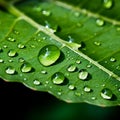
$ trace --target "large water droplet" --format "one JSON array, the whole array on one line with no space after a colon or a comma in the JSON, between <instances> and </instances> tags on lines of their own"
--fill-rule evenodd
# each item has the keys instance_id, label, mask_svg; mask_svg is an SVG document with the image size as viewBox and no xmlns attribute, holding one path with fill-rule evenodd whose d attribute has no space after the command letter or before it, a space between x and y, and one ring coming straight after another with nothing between
<instances>
[{"instance_id":1,"label":"large water droplet","mask_svg":"<svg viewBox=\"0 0 120 120\"><path fill-rule=\"evenodd\" d=\"M97 18L96 23L98 26L103 26L104 24L104 20L100 19L98 19Z\"/></svg>"},{"instance_id":2,"label":"large water droplet","mask_svg":"<svg viewBox=\"0 0 120 120\"><path fill-rule=\"evenodd\" d=\"M113 5L113 0L103 0L103 4L106 9L110 9Z\"/></svg>"},{"instance_id":3,"label":"large water droplet","mask_svg":"<svg viewBox=\"0 0 120 120\"><path fill-rule=\"evenodd\" d=\"M11 75L14 74L15 74L15 68L11 66L10 66L8 67L7 67L5 71L6 73Z\"/></svg>"},{"instance_id":4,"label":"large water droplet","mask_svg":"<svg viewBox=\"0 0 120 120\"><path fill-rule=\"evenodd\" d=\"M18 53L14 50L12 49L8 52L8 56L11 57L15 57L17 54Z\"/></svg>"},{"instance_id":5,"label":"large water droplet","mask_svg":"<svg viewBox=\"0 0 120 120\"><path fill-rule=\"evenodd\" d=\"M64 83L65 78L63 73L59 72L58 72L54 74L51 79L53 80L51 81L55 84L59 84L57 85Z\"/></svg>"},{"instance_id":6,"label":"large water droplet","mask_svg":"<svg viewBox=\"0 0 120 120\"><path fill-rule=\"evenodd\" d=\"M67 70L70 72L74 72L76 70L76 66L72 64L72 65L69 66Z\"/></svg>"},{"instance_id":7,"label":"large water droplet","mask_svg":"<svg viewBox=\"0 0 120 120\"><path fill-rule=\"evenodd\" d=\"M101 94L102 98L107 99L111 99L113 95L112 91L110 89L106 88L104 88L101 92Z\"/></svg>"},{"instance_id":8,"label":"large water droplet","mask_svg":"<svg viewBox=\"0 0 120 120\"><path fill-rule=\"evenodd\" d=\"M86 80L88 76L89 75L87 71L83 70L84 71L80 71L79 76L78 74L79 79L84 80Z\"/></svg>"},{"instance_id":9,"label":"large water droplet","mask_svg":"<svg viewBox=\"0 0 120 120\"><path fill-rule=\"evenodd\" d=\"M38 57L41 64L45 66L49 66L56 62L60 56L60 51L58 47L54 45L48 45L44 47L40 50Z\"/></svg>"},{"instance_id":10,"label":"large water droplet","mask_svg":"<svg viewBox=\"0 0 120 120\"><path fill-rule=\"evenodd\" d=\"M24 63L23 65L22 63L21 70L22 72L26 73L31 72L32 68L30 64L28 63Z\"/></svg>"}]
</instances>

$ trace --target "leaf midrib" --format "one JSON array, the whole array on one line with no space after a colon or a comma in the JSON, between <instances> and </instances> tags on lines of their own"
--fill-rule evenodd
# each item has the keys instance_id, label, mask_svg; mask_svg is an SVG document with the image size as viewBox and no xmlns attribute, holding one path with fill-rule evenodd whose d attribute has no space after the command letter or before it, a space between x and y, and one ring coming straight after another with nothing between
<instances>
[{"instance_id":1,"label":"leaf midrib","mask_svg":"<svg viewBox=\"0 0 120 120\"><path fill-rule=\"evenodd\" d=\"M5 3L1 5L6 8L8 11L9 12L14 15L18 17L20 19L24 20L34 27L38 29L38 31L41 31L52 37L53 39L59 42L64 46L61 47L65 47L65 46L67 47L74 52L90 62L91 63L106 73L110 76L114 78L119 81L120 81L120 77L111 71L107 69L103 66L101 65L96 61L95 61L77 49L81 46L79 44L73 43L72 42L72 46L70 43L63 40L54 34L54 33L51 29L47 28L46 28L43 26L37 23L37 22L30 18L26 15L20 11L15 7L12 4L4 2ZM57 1L54 3L59 6L63 7L67 9L74 9L74 10L79 12L83 14L86 14L91 17L98 18L100 17L101 18L106 21L111 23L115 25L120 25L120 22L112 19L107 18L98 14L95 14L89 11L85 10L81 8L76 8L72 6L65 3L64 3Z\"/></svg>"}]
</instances>

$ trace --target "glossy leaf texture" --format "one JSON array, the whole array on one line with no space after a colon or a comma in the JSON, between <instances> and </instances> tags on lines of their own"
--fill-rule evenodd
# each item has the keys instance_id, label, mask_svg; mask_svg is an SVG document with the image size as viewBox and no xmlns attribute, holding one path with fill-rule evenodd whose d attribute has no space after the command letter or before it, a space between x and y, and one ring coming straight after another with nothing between
<instances>
[{"instance_id":1,"label":"glossy leaf texture","mask_svg":"<svg viewBox=\"0 0 120 120\"><path fill-rule=\"evenodd\" d=\"M120 36L120 18L119 14L120 0L76 0L58 0L60 1L52 0L27 0L16 2L6 2L2 0L0 2L1 7L0 12L0 77L6 81L15 82L20 82L32 89L39 91L45 91L66 102L75 103L84 102L100 106L114 106L120 104Z\"/></svg>"}]
</instances>

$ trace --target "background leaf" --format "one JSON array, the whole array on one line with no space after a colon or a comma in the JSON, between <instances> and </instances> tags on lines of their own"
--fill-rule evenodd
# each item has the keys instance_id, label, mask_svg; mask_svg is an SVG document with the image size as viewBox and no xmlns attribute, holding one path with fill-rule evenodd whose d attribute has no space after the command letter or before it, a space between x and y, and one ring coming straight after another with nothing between
<instances>
[{"instance_id":1,"label":"background leaf","mask_svg":"<svg viewBox=\"0 0 120 120\"><path fill-rule=\"evenodd\" d=\"M104 106L108 106L119 105L120 100L119 91L120 86L119 83L120 79L119 74L119 58L119 48L120 44L119 40L120 34L119 36L119 15L117 10L119 1L111 1L112 4L106 7L106 2L99 0L97 3L93 0L92 0L90 4L87 4L88 0L82 1L73 2L65 0L69 3L64 3L60 1L56 1L26 0L27 1L15 3L15 7L8 3L1 2L2 7L8 10L1 9L0 14L0 22L4 27L0 27L1 34L0 35L0 52L0 64L1 68L0 73L1 78L8 81L13 81L20 82L32 89L40 91L46 91L52 94L58 98L68 102L86 102L92 104ZM50 63L46 62L49 58L52 58ZM49 57L41 58L41 56L48 55ZM54 49L57 49L58 53L54 53ZM113 14L114 13L118 17L114 17ZM106 13L109 11L109 14ZM43 62L40 60L43 59Z\"/></svg>"}]
</instances>

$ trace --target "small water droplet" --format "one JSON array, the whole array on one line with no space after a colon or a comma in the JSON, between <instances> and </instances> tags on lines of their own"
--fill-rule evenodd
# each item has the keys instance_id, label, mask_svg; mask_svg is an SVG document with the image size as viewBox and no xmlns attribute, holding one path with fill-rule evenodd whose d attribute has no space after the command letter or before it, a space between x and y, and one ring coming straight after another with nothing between
<instances>
[{"instance_id":1,"label":"small water droplet","mask_svg":"<svg viewBox=\"0 0 120 120\"><path fill-rule=\"evenodd\" d=\"M69 44L70 43L74 42L74 40L69 34L68 39Z\"/></svg>"},{"instance_id":2,"label":"small water droplet","mask_svg":"<svg viewBox=\"0 0 120 120\"><path fill-rule=\"evenodd\" d=\"M14 61L11 59L7 60L11 63Z\"/></svg>"},{"instance_id":3,"label":"small water droplet","mask_svg":"<svg viewBox=\"0 0 120 120\"><path fill-rule=\"evenodd\" d=\"M67 87L71 90L74 90L75 88L76 87L72 84Z\"/></svg>"},{"instance_id":4,"label":"small water droplet","mask_svg":"<svg viewBox=\"0 0 120 120\"><path fill-rule=\"evenodd\" d=\"M45 10L43 10L42 13L44 16L50 16L51 15L51 11Z\"/></svg>"},{"instance_id":5,"label":"small water droplet","mask_svg":"<svg viewBox=\"0 0 120 120\"><path fill-rule=\"evenodd\" d=\"M88 76L89 75L87 71L83 70L84 71L80 71L79 76L78 74L79 79L84 80L86 80Z\"/></svg>"},{"instance_id":6,"label":"small water droplet","mask_svg":"<svg viewBox=\"0 0 120 120\"><path fill-rule=\"evenodd\" d=\"M3 48L5 48L5 49L9 47L6 45L4 45Z\"/></svg>"},{"instance_id":7,"label":"small water droplet","mask_svg":"<svg viewBox=\"0 0 120 120\"><path fill-rule=\"evenodd\" d=\"M103 4L106 9L110 9L113 5L113 0L103 0Z\"/></svg>"},{"instance_id":8,"label":"small water droplet","mask_svg":"<svg viewBox=\"0 0 120 120\"><path fill-rule=\"evenodd\" d=\"M100 42L96 41L93 43L97 46L100 46L102 44Z\"/></svg>"},{"instance_id":9,"label":"small water droplet","mask_svg":"<svg viewBox=\"0 0 120 120\"><path fill-rule=\"evenodd\" d=\"M79 60L76 60L76 63L79 64L81 63L81 60L77 59Z\"/></svg>"},{"instance_id":10,"label":"small water droplet","mask_svg":"<svg viewBox=\"0 0 120 120\"><path fill-rule=\"evenodd\" d=\"M7 40L11 42L15 42L16 40L12 37L8 37Z\"/></svg>"},{"instance_id":11,"label":"small water droplet","mask_svg":"<svg viewBox=\"0 0 120 120\"><path fill-rule=\"evenodd\" d=\"M17 47L20 49L26 48L25 47L25 45L21 43L19 43Z\"/></svg>"},{"instance_id":12,"label":"small water droplet","mask_svg":"<svg viewBox=\"0 0 120 120\"><path fill-rule=\"evenodd\" d=\"M4 61L1 57L0 59L0 63L3 63Z\"/></svg>"},{"instance_id":13,"label":"small water droplet","mask_svg":"<svg viewBox=\"0 0 120 120\"><path fill-rule=\"evenodd\" d=\"M95 100L96 100L96 96L95 98L94 96L90 99Z\"/></svg>"},{"instance_id":14,"label":"small water droplet","mask_svg":"<svg viewBox=\"0 0 120 120\"><path fill-rule=\"evenodd\" d=\"M79 17L80 16L80 12L75 12L74 15L75 17Z\"/></svg>"},{"instance_id":15,"label":"small water droplet","mask_svg":"<svg viewBox=\"0 0 120 120\"><path fill-rule=\"evenodd\" d=\"M40 81L36 79L36 80L33 81L33 84L36 85L40 85L42 83Z\"/></svg>"},{"instance_id":16,"label":"small water droplet","mask_svg":"<svg viewBox=\"0 0 120 120\"><path fill-rule=\"evenodd\" d=\"M15 68L12 67L12 66L8 66L10 67L7 67L5 71L6 73L11 75L14 74L15 74Z\"/></svg>"},{"instance_id":17,"label":"small water droplet","mask_svg":"<svg viewBox=\"0 0 120 120\"><path fill-rule=\"evenodd\" d=\"M118 88L119 93L120 92L120 88Z\"/></svg>"},{"instance_id":18,"label":"small water droplet","mask_svg":"<svg viewBox=\"0 0 120 120\"><path fill-rule=\"evenodd\" d=\"M26 78L22 79L25 81L28 79Z\"/></svg>"},{"instance_id":19,"label":"small water droplet","mask_svg":"<svg viewBox=\"0 0 120 120\"><path fill-rule=\"evenodd\" d=\"M75 92L75 95L79 97L81 96L81 93L79 92Z\"/></svg>"},{"instance_id":20,"label":"small water droplet","mask_svg":"<svg viewBox=\"0 0 120 120\"><path fill-rule=\"evenodd\" d=\"M100 19L98 19L97 18L96 23L98 26L103 26L104 24L104 20Z\"/></svg>"},{"instance_id":21,"label":"small water droplet","mask_svg":"<svg viewBox=\"0 0 120 120\"><path fill-rule=\"evenodd\" d=\"M22 63L21 70L22 72L26 73L31 72L32 68L30 64L28 63L24 63L23 65Z\"/></svg>"},{"instance_id":22,"label":"small water droplet","mask_svg":"<svg viewBox=\"0 0 120 120\"><path fill-rule=\"evenodd\" d=\"M45 66L49 66L56 62L60 56L60 51L58 47L54 45L48 45L44 47L40 50L38 57L41 64Z\"/></svg>"},{"instance_id":23,"label":"small water droplet","mask_svg":"<svg viewBox=\"0 0 120 120\"><path fill-rule=\"evenodd\" d=\"M21 63L23 63L25 61L24 58L20 58L17 60Z\"/></svg>"},{"instance_id":24,"label":"small water droplet","mask_svg":"<svg viewBox=\"0 0 120 120\"><path fill-rule=\"evenodd\" d=\"M12 31L14 32L14 34L18 35L19 33L20 32L16 30Z\"/></svg>"},{"instance_id":25,"label":"small water droplet","mask_svg":"<svg viewBox=\"0 0 120 120\"><path fill-rule=\"evenodd\" d=\"M43 74L47 74L47 71L46 70L42 70L41 73Z\"/></svg>"},{"instance_id":26,"label":"small water droplet","mask_svg":"<svg viewBox=\"0 0 120 120\"><path fill-rule=\"evenodd\" d=\"M75 71L77 67L76 66L72 64L73 65L71 65L67 68L68 72L74 72Z\"/></svg>"},{"instance_id":27,"label":"small water droplet","mask_svg":"<svg viewBox=\"0 0 120 120\"><path fill-rule=\"evenodd\" d=\"M84 89L85 92L91 92L91 88L87 86L85 86Z\"/></svg>"},{"instance_id":28,"label":"small water droplet","mask_svg":"<svg viewBox=\"0 0 120 120\"><path fill-rule=\"evenodd\" d=\"M89 64L88 63L87 68L91 68L92 66L93 65Z\"/></svg>"},{"instance_id":29,"label":"small water droplet","mask_svg":"<svg viewBox=\"0 0 120 120\"><path fill-rule=\"evenodd\" d=\"M104 88L101 92L101 94L102 98L107 99L111 99L113 95L112 91L110 89L106 88Z\"/></svg>"},{"instance_id":30,"label":"small water droplet","mask_svg":"<svg viewBox=\"0 0 120 120\"><path fill-rule=\"evenodd\" d=\"M59 84L57 85L64 83L65 78L63 73L59 72L58 72L54 74L51 79L53 80L51 81L55 84Z\"/></svg>"},{"instance_id":31,"label":"small water droplet","mask_svg":"<svg viewBox=\"0 0 120 120\"><path fill-rule=\"evenodd\" d=\"M111 62L115 62L117 60L113 57L111 57L110 60Z\"/></svg>"},{"instance_id":32,"label":"small water droplet","mask_svg":"<svg viewBox=\"0 0 120 120\"><path fill-rule=\"evenodd\" d=\"M15 50L11 49L10 51L9 49L8 56L10 57L14 57L18 54L17 53Z\"/></svg>"}]
</instances>

